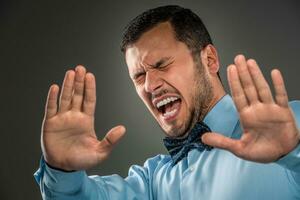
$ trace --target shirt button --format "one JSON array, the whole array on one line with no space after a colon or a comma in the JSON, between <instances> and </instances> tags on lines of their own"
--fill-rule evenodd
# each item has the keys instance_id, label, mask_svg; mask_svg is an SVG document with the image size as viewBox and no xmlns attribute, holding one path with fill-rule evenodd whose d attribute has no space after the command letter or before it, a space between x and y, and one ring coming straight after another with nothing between
<instances>
[{"instance_id":1,"label":"shirt button","mask_svg":"<svg viewBox=\"0 0 300 200\"><path fill-rule=\"evenodd\" d=\"M193 171L194 169L193 165L191 168L190 166L190 171Z\"/></svg>"}]
</instances>

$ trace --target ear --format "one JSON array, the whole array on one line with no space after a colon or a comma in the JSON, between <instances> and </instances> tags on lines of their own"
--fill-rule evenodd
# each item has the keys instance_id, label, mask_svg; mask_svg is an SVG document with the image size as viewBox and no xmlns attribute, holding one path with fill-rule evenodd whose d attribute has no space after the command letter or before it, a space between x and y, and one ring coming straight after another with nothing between
<instances>
[{"instance_id":1,"label":"ear","mask_svg":"<svg viewBox=\"0 0 300 200\"><path fill-rule=\"evenodd\" d=\"M210 72L212 74L216 74L219 70L219 60L216 48L213 45L209 44L201 51L201 59L203 64L207 67L209 73Z\"/></svg>"}]
</instances>

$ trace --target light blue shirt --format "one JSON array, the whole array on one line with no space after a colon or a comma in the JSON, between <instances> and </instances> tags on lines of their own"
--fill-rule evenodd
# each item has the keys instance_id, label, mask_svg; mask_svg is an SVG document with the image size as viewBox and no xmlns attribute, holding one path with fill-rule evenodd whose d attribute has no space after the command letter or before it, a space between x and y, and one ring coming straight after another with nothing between
<instances>
[{"instance_id":1,"label":"light blue shirt","mask_svg":"<svg viewBox=\"0 0 300 200\"><path fill-rule=\"evenodd\" d=\"M231 153L227 151L214 148L213 150L201 152L195 149L190 151L187 157L183 159L174 166L171 165L171 159L169 155L157 155L156 157L148 159L143 166L132 166L129 171L128 177L124 179L118 175L102 176L87 176L86 171L80 171L67 173L49 168L42 159L40 169L35 173L35 177L40 186L42 195L44 199L68 200L71 199L82 200L89 199L130 200L150 200L154 199L165 200L260 200L291 200L300 199L300 144L293 151L279 160L275 163L263 164L242 160ZM204 122L210 127L213 132L217 132L229 137L238 138L241 136L242 132L237 113L233 102L230 96L227 95L222 98L206 116ZM295 101L290 103L299 127L300 121L300 101Z\"/></svg>"}]
</instances>

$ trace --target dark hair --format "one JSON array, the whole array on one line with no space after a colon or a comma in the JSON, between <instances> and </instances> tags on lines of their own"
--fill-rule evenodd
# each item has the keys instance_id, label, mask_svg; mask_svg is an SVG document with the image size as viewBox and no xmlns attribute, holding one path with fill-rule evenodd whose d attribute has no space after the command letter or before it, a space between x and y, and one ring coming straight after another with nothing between
<instances>
[{"instance_id":1,"label":"dark hair","mask_svg":"<svg viewBox=\"0 0 300 200\"><path fill-rule=\"evenodd\" d=\"M190 51L192 56L195 61L199 59L200 52L204 48L209 44L213 44L210 36L208 31L205 26L200 17L190 10L176 5L167 5L147 10L133 19L125 28L123 35L121 46L121 50L124 54L127 48L134 43L146 32L153 28L160 23L166 22L170 22L175 34L175 38L180 41L186 44ZM222 84L221 78L219 72L217 72L217 75Z\"/></svg>"},{"instance_id":2,"label":"dark hair","mask_svg":"<svg viewBox=\"0 0 300 200\"><path fill-rule=\"evenodd\" d=\"M174 31L176 39L186 44L189 49L194 57L196 54L200 53L203 48L209 44L213 44L211 38L205 26L200 18L194 13L189 9L183 8L179 6L175 5L170 5L166 6L163 6L148 10L139 15L130 22L125 28L122 40L121 46L121 50L124 54L127 48L138 40L142 35L144 33L153 28L160 23L166 22L170 22Z\"/></svg>"}]
</instances>

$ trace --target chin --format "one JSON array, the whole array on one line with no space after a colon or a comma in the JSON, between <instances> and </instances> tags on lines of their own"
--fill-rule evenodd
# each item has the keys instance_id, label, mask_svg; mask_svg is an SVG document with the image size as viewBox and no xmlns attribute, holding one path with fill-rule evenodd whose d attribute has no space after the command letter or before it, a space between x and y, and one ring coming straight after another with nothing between
<instances>
[{"instance_id":1,"label":"chin","mask_svg":"<svg viewBox=\"0 0 300 200\"><path fill-rule=\"evenodd\" d=\"M178 112L174 113L174 116L172 116L169 118L164 117L161 112L158 112L155 108L151 108L151 112L154 117L158 123L160 127L167 137L171 137L175 138L179 137L183 137L186 135L190 120L191 117L190 116L186 117L185 113L182 112L185 110L181 109L178 109ZM189 119L185 121L183 119Z\"/></svg>"},{"instance_id":2,"label":"chin","mask_svg":"<svg viewBox=\"0 0 300 200\"><path fill-rule=\"evenodd\" d=\"M186 135L186 130L184 129L186 129L185 125L173 124L175 125L167 125L159 124L161 128L168 137L182 137Z\"/></svg>"}]
</instances>

